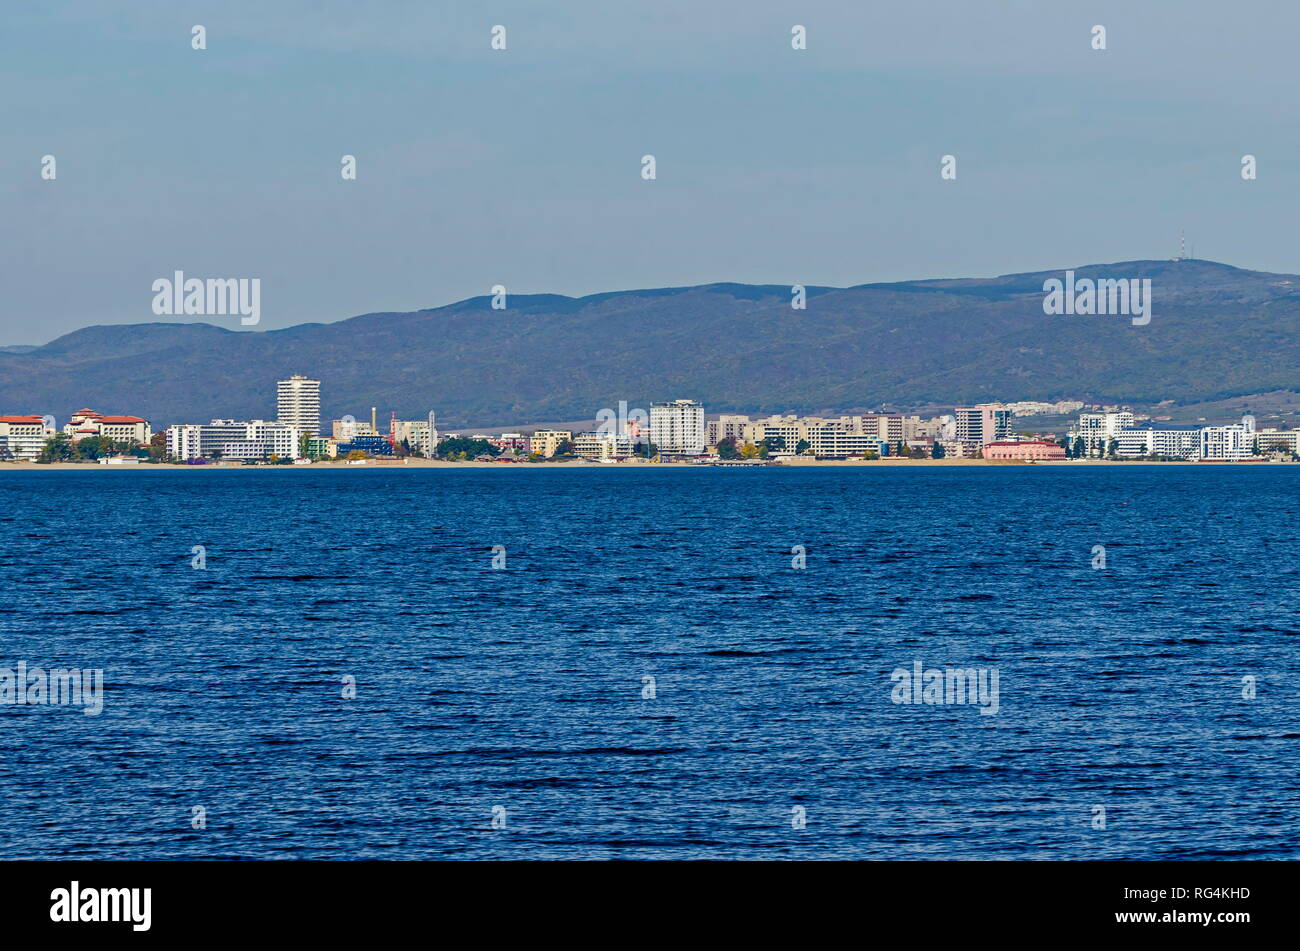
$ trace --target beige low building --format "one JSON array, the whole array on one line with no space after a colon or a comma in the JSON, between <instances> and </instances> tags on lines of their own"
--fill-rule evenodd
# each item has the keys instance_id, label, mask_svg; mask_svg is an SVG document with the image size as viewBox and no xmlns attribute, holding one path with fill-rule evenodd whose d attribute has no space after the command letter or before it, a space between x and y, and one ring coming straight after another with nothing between
<instances>
[{"instance_id":1,"label":"beige low building","mask_svg":"<svg viewBox=\"0 0 1300 951\"><path fill-rule=\"evenodd\" d=\"M55 435L55 429L46 427L42 416L0 416L0 441L6 453L17 459L33 460L38 456L45 445L47 439Z\"/></svg>"},{"instance_id":2,"label":"beige low building","mask_svg":"<svg viewBox=\"0 0 1300 951\"><path fill-rule=\"evenodd\" d=\"M547 458L554 456L559 446L563 443L573 441L573 435L572 431L547 431L543 430L532 433L529 438L529 451Z\"/></svg>"},{"instance_id":3,"label":"beige low building","mask_svg":"<svg viewBox=\"0 0 1300 951\"><path fill-rule=\"evenodd\" d=\"M81 409L72 415L68 424L64 426L64 431L75 442L90 436L102 436L115 441L125 441L140 445L148 443L152 436L151 426L147 420L132 416L105 416L88 409Z\"/></svg>"},{"instance_id":4,"label":"beige low building","mask_svg":"<svg viewBox=\"0 0 1300 951\"><path fill-rule=\"evenodd\" d=\"M579 434L573 440L575 454L583 458L602 459L610 459L625 458L632 455L633 447L630 438L625 436L619 437L611 433L592 432Z\"/></svg>"}]
</instances>

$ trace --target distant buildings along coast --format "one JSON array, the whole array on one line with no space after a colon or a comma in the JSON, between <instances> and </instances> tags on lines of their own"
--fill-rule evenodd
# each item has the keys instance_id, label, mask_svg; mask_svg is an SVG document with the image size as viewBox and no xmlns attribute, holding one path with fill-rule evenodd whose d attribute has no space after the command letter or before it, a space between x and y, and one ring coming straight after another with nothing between
<instances>
[{"instance_id":1,"label":"distant buildings along coast","mask_svg":"<svg viewBox=\"0 0 1300 951\"><path fill-rule=\"evenodd\" d=\"M1300 430L1258 429L1252 416L1224 425L1176 426L1116 406L1078 413L1076 423L1063 435L1022 430L1026 416L1061 416L1085 409L1079 401L987 403L955 407L952 412L926 418L899 413L866 413L836 416L722 414L710 420L698 400L676 399L650 403L649 411L600 410L596 431L538 429L530 433L439 432L433 411L425 419L401 420L394 414L381 426L375 406L367 419L348 415L330 422L328 434L322 431L320 381L296 374L275 383L275 419L224 419L173 425L157 435L143 417L103 415L87 407L74 412L59 432L52 416L0 415L0 459L23 461L97 461L105 464L166 461L193 464L298 464L334 460L358 463L374 458L431 457L518 462L576 458L608 463L630 461L742 464L777 463L803 457L819 460L901 458L951 458L1030 462L1091 458L1235 462L1300 456Z\"/></svg>"}]
</instances>

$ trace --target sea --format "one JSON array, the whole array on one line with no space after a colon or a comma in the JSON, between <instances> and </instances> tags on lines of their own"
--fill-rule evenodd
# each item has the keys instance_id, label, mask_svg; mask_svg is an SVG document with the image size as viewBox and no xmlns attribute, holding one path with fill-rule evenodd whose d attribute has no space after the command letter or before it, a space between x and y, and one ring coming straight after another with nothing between
<instances>
[{"instance_id":1,"label":"sea","mask_svg":"<svg viewBox=\"0 0 1300 951\"><path fill-rule=\"evenodd\" d=\"M1132 465L1105 466L612 467L159 469L0 471L0 678L11 673L0 703L0 855L8 859L1282 859L1300 855L1300 524L1300 465ZM103 671L97 703L46 703L16 676L24 671Z\"/></svg>"}]
</instances>

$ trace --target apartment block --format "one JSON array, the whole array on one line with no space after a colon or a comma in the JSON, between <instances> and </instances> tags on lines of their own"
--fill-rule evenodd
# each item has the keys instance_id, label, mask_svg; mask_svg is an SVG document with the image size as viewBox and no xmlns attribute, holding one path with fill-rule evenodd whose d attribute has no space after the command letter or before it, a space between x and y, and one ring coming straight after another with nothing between
<instances>
[{"instance_id":1,"label":"apartment block","mask_svg":"<svg viewBox=\"0 0 1300 951\"><path fill-rule=\"evenodd\" d=\"M862 432L867 435L892 445L902 442L907 438L905 420L902 415L884 414L865 414L861 416Z\"/></svg>"},{"instance_id":2,"label":"apartment block","mask_svg":"<svg viewBox=\"0 0 1300 951\"><path fill-rule=\"evenodd\" d=\"M808 423L808 437L813 455L820 459L841 459L873 452L881 456L889 454L889 443L861 431L860 422L853 418L846 417L839 420L827 420Z\"/></svg>"},{"instance_id":3,"label":"apartment block","mask_svg":"<svg viewBox=\"0 0 1300 951\"><path fill-rule=\"evenodd\" d=\"M1198 458L1200 453L1201 431L1200 427L1180 427L1152 424L1143 424L1118 431L1113 437L1116 443L1116 455L1122 458L1135 458L1153 456L1190 460Z\"/></svg>"},{"instance_id":4,"label":"apartment block","mask_svg":"<svg viewBox=\"0 0 1300 951\"><path fill-rule=\"evenodd\" d=\"M318 435L320 431L320 381L309 379L301 375L292 375L289 380L277 381L277 422L285 425L297 427L310 435Z\"/></svg>"},{"instance_id":5,"label":"apartment block","mask_svg":"<svg viewBox=\"0 0 1300 951\"><path fill-rule=\"evenodd\" d=\"M412 453L430 458L437 443L437 433L428 420L406 421L398 420L393 422L391 427L394 440L398 445L405 444L409 446Z\"/></svg>"},{"instance_id":6,"label":"apartment block","mask_svg":"<svg viewBox=\"0 0 1300 951\"><path fill-rule=\"evenodd\" d=\"M590 432L576 435L573 440L575 454L583 458L604 459L624 458L633 455L633 445L630 437L617 435L613 433Z\"/></svg>"},{"instance_id":7,"label":"apartment block","mask_svg":"<svg viewBox=\"0 0 1300 951\"><path fill-rule=\"evenodd\" d=\"M783 448L775 450L775 455L794 455L801 442L807 442L811 445L809 434L809 421L795 416L773 415L765 419L754 421L746 426L739 441L760 444L769 439L778 439L782 441Z\"/></svg>"},{"instance_id":8,"label":"apartment block","mask_svg":"<svg viewBox=\"0 0 1300 951\"><path fill-rule=\"evenodd\" d=\"M17 459L34 460L44 447L46 440L55 435L54 429L45 427L44 418L40 416L15 416L0 416L0 438L5 439L7 452Z\"/></svg>"},{"instance_id":9,"label":"apartment block","mask_svg":"<svg viewBox=\"0 0 1300 951\"><path fill-rule=\"evenodd\" d=\"M183 461L204 458L257 462L269 459L272 455L293 459L302 457L301 442L305 431L299 427L261 420L241 421L215 419L208 424L175 425L166 430L168 455Z\"/></svg>"},{"instance_id":10,"label":"apartment block","mask_svg":"<svg viewBox=\"0 0 1300 951\"><path fill-rule=\"evenodd\" d=\"M1300 430L1287 430L1265 429L1256 431L1255 437L1261 454L1280 450L1300 455Z\"/></svg>"},{"instance_id":11,"label":"apartment block","mask_svg":"<svg viewBox=\"0 0 1300 951\"><path fill-rule=\"evenodd\" d=\"M724 414L716 420L711 420L706 423L706 445L715 446L724 439L733 438L738 442L748 441L746 437L746 429L751 423L750 417L746 415Z\"/></svg>"},{"instance_id":12,"label":"apartment block","mask_svg":"<svg viewBox=\"0 0 1300 951\"><path fill-rule=\"evenodd\" d=\"M1007 441L1013 433L1011 411L998 403L977 404L973 407L958 407L954 409L954 439L972 451L972 455L979 456L984 446L994 442Z\"/></svg>"},{"instance_id":13,"label":"apartment block","mask_svg":"<svg viewBox=\"0 0 1300 951\"><path fill-rule=\"evenodd\" d=\"M1083 439L1086 450L1089 455L1102 455L1106 452L1109 442L1117 437L1122 430L1133 428L1135 424L1134 414L1127 411L1110 411L1099 413L1083 413L1079 414L1077 428L1068 434L1072 444L1077 437Z\"/></svg>"},{"instance_id":14,"label":"apartment block","mask_svg":"<svg viewBox=\"0 0 1300 951\"><path fill-rule=\"evenodd\" d=\"M694 400L680 399L666 402L652 403L650 411L650 439L662 456L689 456L703 454L705 445L704 407Z\"/></svg>"},{"instance_id":15,"label":"apartment block","mask_svg":"<svg viewBox=\"0 0 1300 951\"><path fill-rule=\"evenodd\" d=\"M1245 415L1241 423L1218 426L1209 426L1201 428L1200 441L1200 458L1204 460L1225 461L1239 461L1254 457L1255 421L1253 416Z\"/></svg>"},{"instance_id":16,"label":"apartment block","mask_svg":"<svg viewBox=\"0 0 1300 951\"><path fill-rule=\"evenodd\" d=\"M543 430L532 433L529 438L529 451L547 458L553 457L562 443L573 441L573 433L569 431L555 431Z\"/></svg>"}]
</instances>

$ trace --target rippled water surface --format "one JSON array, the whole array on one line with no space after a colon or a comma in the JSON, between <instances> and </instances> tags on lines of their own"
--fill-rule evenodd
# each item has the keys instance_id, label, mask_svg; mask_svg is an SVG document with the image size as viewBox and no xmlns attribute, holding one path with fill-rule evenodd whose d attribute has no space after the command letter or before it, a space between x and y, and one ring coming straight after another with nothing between
<instances>
[{"instance_id":1,"label":"rippled water surface","mask_svg":"<svg viewBox=\"0 0 1300 951\"><path fill-rule=\"evenodd\" d=\"M1300 559L1297 555L1300 466L762 469L653 468L0 472L0 665L103 668L105 706L98 717L67 706L0 706L0 854L7 858L1280 858L1300 854ZM925 665L997 669L1000 708L892 703L892 670ZM207 570L191 568L194 545L206 547ZM1107 568L1092 569L1093 546L1105 545ZM807 568L791 568L793 546L805 546ZM493 545L506 547L506 568L492 569ZM192 829L193 806L206 809L207 829ZM1257 677L1255 699L1242 697L1245 676ZM344 677L356 677L356 698L343 699ZM795 806L806 810L807 828L791 827Z\"/></svg>"}]
</instances>

